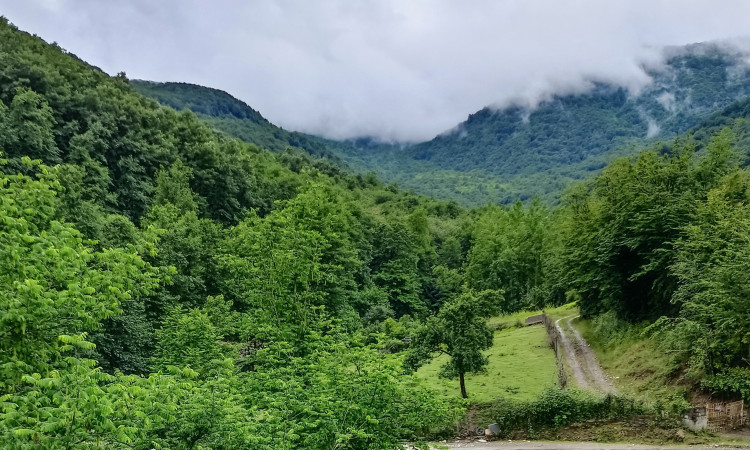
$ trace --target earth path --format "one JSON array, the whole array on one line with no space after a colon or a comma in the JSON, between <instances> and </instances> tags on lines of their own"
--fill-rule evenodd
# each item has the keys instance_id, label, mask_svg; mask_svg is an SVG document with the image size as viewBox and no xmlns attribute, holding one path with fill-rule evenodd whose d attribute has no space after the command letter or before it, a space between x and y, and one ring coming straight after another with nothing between
<instances>
[{"instance_id":1,"label":"earth path","mask_svg":"<svg viewBox=\"0 0 750 450\"><path fill-rule=\"evenodd\" d=\"M604 372L587 342L573 326L572 321L579 316L575 315L562 318L555 321L555 325L560 335L562 345L565 352L567 362L571 370L576 383L580 388L608 394L615 394L617 390ZM560 321L564 321L565 326L560 325Z\"/></svg>"}]
</instances>

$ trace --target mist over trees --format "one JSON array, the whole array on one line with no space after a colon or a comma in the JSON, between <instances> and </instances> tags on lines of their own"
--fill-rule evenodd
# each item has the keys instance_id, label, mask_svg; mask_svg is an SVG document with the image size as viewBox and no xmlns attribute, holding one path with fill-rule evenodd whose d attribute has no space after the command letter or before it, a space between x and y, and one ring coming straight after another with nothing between
<instances>
[{"instance_id":1,"label":"mist over trees","mask_svg":"<svg viewBox=\"0 0 750 450\"><path fill-rule=\"evenodd\" d=\"M611 314L625 322L646 321L665 347L680 357L694 380L717 393L748 397L749 280L744 269L750 252L750 177L743 165L749 128L736 108L684 138L611 163L598 176L571 189L557 208L537 200L469 209L383 184L373 175L353 174L332 160L291 148L274 153L217 131L191 112L165 108L135 92L124 74L112 78L67 53L2 21L0 28L0 422L0 443L7 448L396 448L445 435L467 404L440 397L410 372L438 354L450 355L442 375L459 380L456 387L466 397L464 377L483 370L492 337L486 317L577 301L583 315ZM228 111L258 120L251 111Z\"/></svg>"}]
</instances>

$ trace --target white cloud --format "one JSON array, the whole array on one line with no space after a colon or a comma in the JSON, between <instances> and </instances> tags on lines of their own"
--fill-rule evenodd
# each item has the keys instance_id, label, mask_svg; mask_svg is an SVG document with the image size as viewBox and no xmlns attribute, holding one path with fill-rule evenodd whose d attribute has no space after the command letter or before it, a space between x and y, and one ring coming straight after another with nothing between
<instances>
[{"instance_id":1,"label":"white cloud","mask_svg":"<svg viewBox=\"0 0 750 450\"><path fill-rule=\"evenodd\" d=\"M40 35L110 73L125 71L131 78L191 82L223 89L253 106L273 122L288 128L339 138L366 135L395 140L423 140L450 129L480 107L518 102L532 106L552 92L578 92L591 80L611 80L634 91L648 82L641 64L658 64L657 47L728 38L746 33L750 2L639 0L616 2L596 0L565 1L425 0L277 0L240 1L153 0L0 0L0 11L22 29Z\"/></svg>"},{"instance_id":2,"label":"white cloud","mask_svg":"<svg viewBox=\"0 0 750 450\"><path fill-rule=\"evenodd\" d=\"M655 98L661 105L664 109L670 112L673 112L675 107L675 94L668 92L664 92Z\"/></svg>"},{"instance_id":3,"label":"white cloud","mask_svg":"<svg viewBox=\"0 0 750 450\"><path fill-rule=\"evenodd\" d=\"M649 138L655 137L655 136L659 135L660 131L660 126L653 119L649 118L647 120L648 127L646 137Z\"/></svg>"}]
</instances>

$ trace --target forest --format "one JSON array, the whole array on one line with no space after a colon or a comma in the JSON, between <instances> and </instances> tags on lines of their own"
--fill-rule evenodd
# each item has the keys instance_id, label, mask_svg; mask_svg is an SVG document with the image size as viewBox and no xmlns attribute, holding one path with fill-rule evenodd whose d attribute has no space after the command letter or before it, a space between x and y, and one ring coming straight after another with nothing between
<instances>
[{"instance_id":1,"label":"forest","mask_svg":"<svg viewBox=\"0 0 750 450\"><path fill-rule=\"evenodd\" d=\"M185 83L159 83L135 80L130 83L139 93L179 110L189 109L216 128L244 141L278 152L291 146L363 173L373 171L383 180L423 194L473 207L494 203L509 205L520 199L526 203L537 196L549 205L558 205L568 184L594 176L616 157L634 156L639 150L661 141L673 139L691 130L711 126L714 115L738 115L750 92L750 76L741 51L725 46L706 43L665 50L664 67L644 67L645 72L653 80L638 93L601 81L591 80L592 89L581 93L559 93L544 99L534 108L518 104L484 108L468 116L467 120L428 141L415 143L390 143L368 138L335 141L276 127L243 102L222 91Z\"/></svg>"},{"instance_id":2,"label":"forest","mask_svg":"<svg viewBox=\"0 0 750 450\"><path fill-rule=\"evenodd\" d=\"M606 165L600 175L574 185L555 208L538 199L472 208L404 191L369 174L354 174L327 153L306 153L298 148L265 148L229 136L190 111L176 111L138 93L124 73L111 77L61 48L19 30L4 19L0 25L0 446L4 448L72 448L383 449L426 446L428 440L449 437L469 403L438 395L412 374L439 352L450 356L442 371L466 398L465 375L483 370L493 334L485 322L490 315L576 302L586 317L608 317L614 323L642 323L681 362L695 385L719 395L750 399L750 229L750 177L743 157L748 128L740 113L716 115L709 126ZM224 113L260 121L260 114L237 110Z\"/></svg>"}]
</instances>

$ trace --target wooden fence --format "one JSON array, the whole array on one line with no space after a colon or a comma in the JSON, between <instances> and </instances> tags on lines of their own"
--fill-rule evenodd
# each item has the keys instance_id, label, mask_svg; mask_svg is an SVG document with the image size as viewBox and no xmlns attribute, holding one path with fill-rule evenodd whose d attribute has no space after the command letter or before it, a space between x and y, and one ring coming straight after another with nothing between
<instances>
[{"instance_id":1,"label":"wooden fence","mask_svg":"<svg viewBox=\"0 0 750 450\"><path fill-rule=\"evenodd\" d=\"M743 401L735 402L715 402L706 404L706 409L708 422L707 427L710 431L716 432L721 431L726 431L735 428L739 428L745 424L747 419Z\"/></svg>"},{"instance_id":2,"label":"wooden fence","mask_svg":"<svg viewBox=\"0 0 750 450\"><path fill-rule=\"evenodd\" d=\"M558 382L561 388L566 389L568 384L567 373L565 369L563 352L560 335L558 330L553 320L548 317L544 311L542 314L543 321L549 338L549 343L555 354L558 370Z\"/></svg>"}]
</instances>

